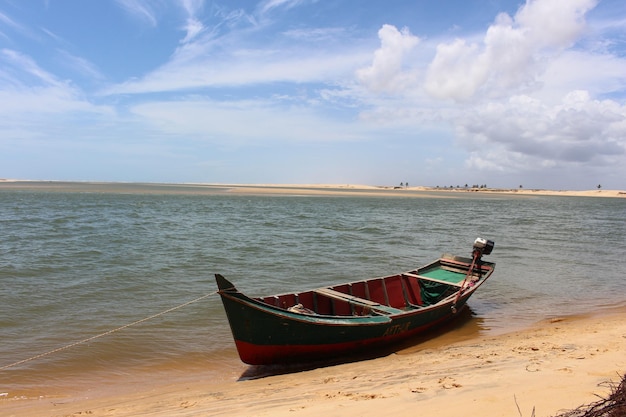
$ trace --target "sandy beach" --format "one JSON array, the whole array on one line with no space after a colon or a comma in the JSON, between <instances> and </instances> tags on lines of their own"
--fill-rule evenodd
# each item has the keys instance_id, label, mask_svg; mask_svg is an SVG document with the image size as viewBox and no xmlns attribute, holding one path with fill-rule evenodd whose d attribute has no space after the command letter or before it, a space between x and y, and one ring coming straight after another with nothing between
<instances>
[{"instance_id":1,"label":"sandy beach","mask_svg":"<svg viewBox=\"0 0 626 417\"><path fill-rule=\"evenodd\" d=\"M433 339L380 358L252 379L243 378L249 369L224 381L205 380L199 374L170 385L160 374L161 384L151 380L143 384L130 384L104 390L84 389L53 397L27 398L12 398L6 394L0 401L0 413L5 416L136 416L140 415L161 416L324 416L435 415L442 417L468 415L495 416L533 416L548 416L592 402L610 393L610 382L617 383L626 370L626 309L589 317L566 317L549 319L527 330L448 343L445 339Z\"/></svg>"}]
</instances>

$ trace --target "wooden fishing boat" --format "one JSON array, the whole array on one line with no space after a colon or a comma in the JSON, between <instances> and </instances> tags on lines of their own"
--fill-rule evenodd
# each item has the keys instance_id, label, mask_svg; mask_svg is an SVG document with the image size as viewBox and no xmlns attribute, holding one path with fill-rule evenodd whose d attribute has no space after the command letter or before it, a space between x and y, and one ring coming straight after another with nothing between
<instances>
[{"instance_id":1,"label":"wooden fishing boat","mask_svg":"<svg viewBox=\"0 0 626 417\"><path fill-rule=\"evenodd\" d=\"M425 331L455 317L471 296L493 274L495 263L483 261L481 256L490 254L495 244L491 241L479 238L474 243L471 257L444 255L439 259L420 268L394 275L357 281L293 293L259 297L249 297L238 291L232 283L219 274L215 275L220 294L240 358L243 362L256 365L277 364L333 359L355 353L369 352L373 349L394 344Z\"/></svg>"}]
</instances>

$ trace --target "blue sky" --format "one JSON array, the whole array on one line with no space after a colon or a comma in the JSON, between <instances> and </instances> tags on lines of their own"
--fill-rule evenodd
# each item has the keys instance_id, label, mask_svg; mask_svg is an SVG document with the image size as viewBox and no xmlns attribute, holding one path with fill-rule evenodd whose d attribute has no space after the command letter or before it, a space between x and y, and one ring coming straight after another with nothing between
<instances>
[{"instance_id":1,"label":"blue sky","mask_svg":"<svg viewBox=\"0 0 626 417\"><path fill-rule=\"evenodd\" d=\"M0 178L67 180L230 183L318 183L392 185L400 184L440 186L482 184L495 187L570 189L626 189L626 8L622 0L535 0L531 1L479 0L430 1L426 0L267 0L263 1L141 0L0 0Z\"/></svg>"}]
</instances>

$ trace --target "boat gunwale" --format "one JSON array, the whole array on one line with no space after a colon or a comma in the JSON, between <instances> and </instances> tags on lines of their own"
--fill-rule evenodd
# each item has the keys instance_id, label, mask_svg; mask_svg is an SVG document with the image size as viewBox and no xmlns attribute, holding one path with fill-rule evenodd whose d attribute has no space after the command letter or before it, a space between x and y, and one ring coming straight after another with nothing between
<instances>
[{"instance_id":1,"label":"boat gunwale","mask_svg":"<svg viewBox=\"0 0 626 417\"><path fill-rule=\"evenodd\" d=\"M241 292L237 291L238 297L231 293L221 293L221 295L241 304L245 304L250 308L267 312L276 316L282 316L289 320L293 320L303 322L320 324L322 322L331 325L343 326L348 325L376 325L385 324L391 321L392 315L388 315L382 314L358 316L353 315L347 316L313 314L309 314L290 311L281 307L272 305L248 296Z\"/></svg>"},{"instance_id":2,"label":"boat gunwale","mask_svg":"<svg viewBox=\"0 0 626 417\"><path fill-rule=\"evenodd\" d=\"M461 291L460 300L469 298L494 272L495 263L484 262L479 268L486 273L471 286L456 284L419 275L416 279L434 282L455 288L454 292L437 302L427 306L420 306L412 304L407 309L400 309L396 312L387 314L375 311L376 307L372 306L374 314L362 315L332 315L315 313L311 314L289 310L285 308L273 305L264 301L259 297L251 297L238 290L234 285L230 288L220 289L218 293L234 301L247 304L249 307L291 320L312 323L342 326L351 325L351 326L376 325L387 323L398 317L408 317L422 314L438 309L447 304L454 305L459 291ZM354 281L338 285L350 284L360 282L366 282L378 279L383 279L395 276L400 276L429 268L444 261L459 265L469 266L457 257L453 260L442 257L422 267L409 271L397 274ZM267 296L276 297L299 294L303 292L292 292ZM329 286L306 290L313 292L319 289L333 289ZM380 303L381 307L394 308ZM344 299L347 303L351 304L350 300Z\"/></svg>"}]
</instances>

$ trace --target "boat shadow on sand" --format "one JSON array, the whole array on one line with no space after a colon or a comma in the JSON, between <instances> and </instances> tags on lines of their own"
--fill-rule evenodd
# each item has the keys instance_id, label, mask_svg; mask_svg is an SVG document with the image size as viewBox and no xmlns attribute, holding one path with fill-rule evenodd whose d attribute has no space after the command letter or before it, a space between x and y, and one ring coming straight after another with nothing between
<instances>
[{"instance_id":1,"label":"boat shadow on sand","mask_svg":"<svg viewBox=\"0 0 626 417\"><path fill-rule=\"evenodd\" d=\"M467 306L457 313L455 319L438 327L394 345L392 347L380 348L362 353L333 359L298 363L274 365L250 365L237 380L239 381L252 380L272 376L294 373L338 365L374 359L395 354L411 354L426 349L435 349L458 341L470 339L479 335L484 328L482 318L476 316L468 305Z\"/></svg>"}]
</instances>

